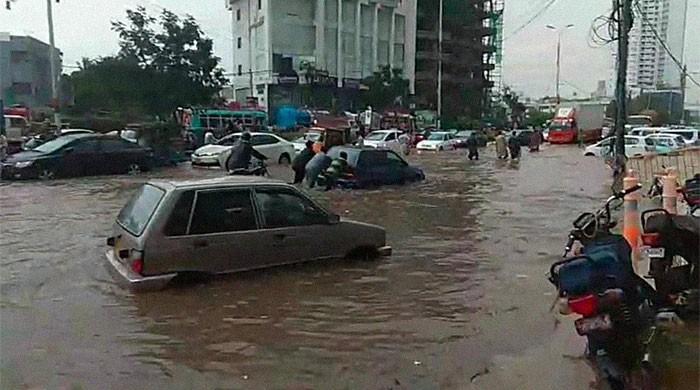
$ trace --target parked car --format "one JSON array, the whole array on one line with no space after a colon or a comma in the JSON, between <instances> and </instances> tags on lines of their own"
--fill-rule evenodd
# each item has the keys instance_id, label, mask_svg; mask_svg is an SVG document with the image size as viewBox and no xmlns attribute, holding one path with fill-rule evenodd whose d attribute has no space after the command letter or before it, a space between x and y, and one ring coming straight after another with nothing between
<instances>
[{"instance_id":1,"label":"parked car","mask_svg":"<svg viewBox=\"0 0 700 390\"><path fill-rule=\"evenodd\" d=\"M686 146L700 146L700 130L695 128L685 127L673 127L670 129L665 131L664 134L671 134L683 136Z\"/></svg>"},{"instance_id":2,"label":"parked car","mask_svg":"<svg viewBox=\"0 0 700 390\"><path fill-rule=\"evenodd\" d=\"M370 186L401 184L424 180L425 176L424 172L420 169L409 165L399 154L391 150L383 149L361 148L346 146L339 146L330 150L328 154L331 158L338 158L341 152L347 153L348 157L347 161L351 172L350 178L341 180L340 185L349 188L364 188Z\"/></svg>"},{"instance_id":3,"label":"parked car","mask_svg":"<svg viewBox=\"0 0 700 390\"><path fill-rule=\"evenodd\" d=\"M455 148L467 148L467 140L472 134L476 133L477 141L479 147L485 147L488 141L487 137L483 132L475 130L464 130L458 132L455 136L456 140L455 141Z\"/></svg>"},{"instance_id":4,"label":"parked car","mask_svg":"<svg viewBox=\"0 0 700 390\"><path fill-rule=\"evenodd\" d=\"M264 155L268 158L268 163L277 164L289 164L295 155L294 146L291 142L285 140L277 135L268 133L255 132L251 134L251 144L256 150ZM213 144L203 146L195 150L191 157L192 164L199 166L217 166L224 167L227 159L234 144L239 140L241 133L235 133L224 137Z\"/></svg>"},{"instance_id":5,"label":"parked car","mask_svg":"<svg viewBox=\"0 0 700 390\"><path fill-rule=\"evenodd\" d=\"M364 138L364 146L376 148L385 148L390 149L400 154L407 155L409 154L409 137L398 130L378 130L370 133Z\"/></svg>"},{"instance_id":6,"label":"parked car","mask_svg":"<svg viewBox=\"0 0 700 390\"><path fill-rule=\"evenodd\" d=\"M419 142L428 138L433 130L425 129L423 130L417 131L414 135L414 136L410 146L415 147Z\"/></svg>"},{"instance_id":7,"label":"parked car","mask_svg":"<svg viewBox=\"0 0 700 390\"><path fill-rule=\"evenodd\" d=\"M58 137L31 150L21 152L7 157L1 164L1 176L5 179L15 179L38 178L47 180L60 177L129 173L134 174L151 169L153 162L153 151L122 139L94 134L76 134Z\"/></svg>"},{"instance_id":8,"label":"parked car","mask_svg":"<svg viewBox=\"0 0 700 390\"><path fill-rule=\"evenodd\" d=\"M227 273L309 261L348 257L372 257L391 254L391 248L387 246L385 230L378 226L347 220L327 211L291 185L259 177L228 177L194 181L151 181L141 187L122 209L116 219L111 237L107 239L107 266L117 281L135 290L164 288L177 274L194 272L212 274Z\"/></svg>"},{"instance_id":9,"label":"parked car","mask_svg":"<svg viewBox=\"0 0 700 390\"><path fill-rule=\"evenodd\" d=\"M671 149L662 145L657 145L653 139L648 139L647 137L639 136L625 135L625 154L629 157L642 155L652 153L667 153ZM584 150L584 155L587 156L603 157L612 155L615 137L610 137L588 146Z\"/></svg>"},{"instance_id":10,"label":"parked car","mask_svg":"<svg viewBox=\"0 0 700 390\"><path fill-rule=\"evenodd\" d=\"M686 147L686 143L684 138L680 135L663 133L653 134L647 136L648 139L653 139L657 145L665 146L673 150L681 149Z\"/></svg>"},{"instance_id":11,"label":"parked car","mask_svg":"<svg viewBox=\"0 0 700 390\"><path fill-rule=\"evenodd\" d=\"M307 141L318 142L322 134L321 132L309 131L302 136L292 141L295 151L295 153L299 153L305 149Z\"/></svg>"},{"instance_id":12,"label":"parked car","mask_svg":"<svg viewBox=\"0 0 700 390\"><path fill-rule=\"evenodd\" d=\"M422 141L418 143L416 147L418 150L435 151L452 150L456 148L456 144L457 142L455 137L452 133L448 132L433 132L427 139Z\"/></svg>"}]
</instances>

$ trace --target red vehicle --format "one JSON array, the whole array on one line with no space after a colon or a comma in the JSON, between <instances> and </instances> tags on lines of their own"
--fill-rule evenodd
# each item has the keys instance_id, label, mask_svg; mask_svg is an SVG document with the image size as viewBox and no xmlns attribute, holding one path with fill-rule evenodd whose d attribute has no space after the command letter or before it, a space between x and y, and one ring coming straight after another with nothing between
<instances>
[{"instance_id":1,"label":"red vehicle","mask_svg":"<svg viewBox=\"0 0 700 390\"><path fill-rule=\"evenodd\" d=\"M8 115L19 116L24 118L28 121L31 121L31 113L30 109L21 105L11 105L13 106L6 107L3 109L4 115Z\"/></svg>"},{"instance_id":2,"label":"red vehicle","mask_svg":"<svg viewBox=\"0 0 700 390\"><path fill-rule=\"evenodd\" d=\"M555 116L550 123L548 141L553 144L572 144L578 141L587 142L594 142L601 138L605 117L605 105L598 103L579 103L572 106L559 108Z\"/></svg>"}]
</instances>

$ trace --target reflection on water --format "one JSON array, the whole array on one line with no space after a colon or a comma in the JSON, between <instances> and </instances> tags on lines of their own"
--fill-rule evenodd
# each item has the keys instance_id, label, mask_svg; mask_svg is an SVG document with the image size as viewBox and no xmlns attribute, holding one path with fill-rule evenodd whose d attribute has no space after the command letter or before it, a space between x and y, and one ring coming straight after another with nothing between
<instances>
[{"instance_id":1,"label":"reflection on water","mask_svg":"<svg viewBox=\"0 0 700 390\"><path fill-rule=\"evenodd\" d=\"M425 169L428 177L424 183L365 191L312 192L313 196L330 209L346 217L385 226L394 256L374 262L344 261L279 268L191 282L161 292L135 295L116 287L102 266L105 238L120 207L146 177L105 177L57 181L53 183L22 182L0 185L2 314L0 366L3 388L38 385L56 387L79 384L89 388L213 388L218 387L319 388L463 388L495 353L511 353L546 340L552 321L547 315L549 300L543 293L551 290L542 276L554 253L558 254L574 205L578 209L597 204L604 189L600 184L608 173L591 159L583 160L576 149L559 148L526 157L518 164L487 159L472 164L456 153L413 155L409 160ZM184 166L155 172L152 177L169 178L213 177L222 174L216 170L196 170ZM274 175L288 180L289 172L272 167Z\"/></svg>"}]
</instances>

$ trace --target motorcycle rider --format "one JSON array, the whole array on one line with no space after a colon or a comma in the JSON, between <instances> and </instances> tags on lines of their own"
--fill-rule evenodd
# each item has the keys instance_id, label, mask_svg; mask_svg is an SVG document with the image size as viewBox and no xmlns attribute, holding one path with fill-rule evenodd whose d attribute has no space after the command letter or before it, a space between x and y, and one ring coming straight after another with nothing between
<instances>
[{"instance_id":1,"label":"motorcycle rider","mask_svg":"<svg viewBox=\"0 0 700 390\"><path fill-rule=\"evenodd\" d=\"M262 161L267 160L267 157L254 149L251 144L251 134L248 132L244 132L241 136L240 140L233 146L230 156L228 157L226 165L229 172L240 169L248 169L251 161L251 157L254 157Z\"/></svg>"}]
</instances>

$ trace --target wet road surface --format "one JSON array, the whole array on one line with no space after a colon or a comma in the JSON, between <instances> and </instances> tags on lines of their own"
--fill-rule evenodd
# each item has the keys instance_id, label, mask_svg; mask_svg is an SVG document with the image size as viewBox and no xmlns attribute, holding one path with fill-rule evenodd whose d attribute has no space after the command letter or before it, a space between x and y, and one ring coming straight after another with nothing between
<instances>
[{"instance_id":1,"label":"wet road surface","mask_svg":"<svg viewBox=\"0 0 700 390\"><path fill-rule=\"evenodd\" d=\"M136 177L106 177L39 182L0 183L0 294L0 388L82 387L87 389L146 388L188 389L193 388L337 388L341 389L530 388L589 389L593 374L581 358L584 343L567 320L561 324L549 310L554 291L543 275L560 253L570 221L580 211L596 206L605 195L609 172L596 160L582 157L577 148L548 148L536 155L525 154L519 165L488 158L470 164L462 153L411 155L409 161L426 169L427 181L418 184L364 191L312 192L312 196L342 216L385 226L394 256L373 262L342 261L287 267L215 278L206 282L187 283L161 292L134 295L116 286L104 268L104 243L116 214L136 188L150 177L186 178L220 176L221 171L193 169L186 165ZM272 169L273 176L289 179L289 171Z\"/></svg>"}]
</instances>

